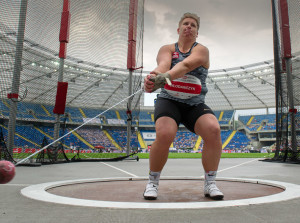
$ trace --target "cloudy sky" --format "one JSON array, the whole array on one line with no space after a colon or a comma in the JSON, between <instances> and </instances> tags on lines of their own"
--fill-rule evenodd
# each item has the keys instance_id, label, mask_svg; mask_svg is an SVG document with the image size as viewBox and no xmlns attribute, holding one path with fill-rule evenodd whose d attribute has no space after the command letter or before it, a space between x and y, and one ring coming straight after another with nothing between
<instances>
[{"instance_id":1,"label":"cloudy sky","mask_svg":"<svg viewBox=\"0 0 300 223\"><path fill-rule=\"evenodd\" d=\"M197 41L208 47L210 54L211 70L240 66L272 59L273 53L271 6L271 0L145 0L144 11L144 71L150 71L155 68L157 52L162 45L176 42L178 38L177 30L179 18L186 12L192 12L198 14L201 18L199 34ZM99 52L103 52L108 45L101 45L105 33L116 38L122 34L126 37L122 31L128 27L126 23L117 29L112 29L110 24L115 18L117 22L123 21L122 15L110 17L108 23L106 13L119 13L124 6L116 3L120 0L91 0L87 1L77 0L71 0L71 20L70 43L68 47L69 55L76 57L84 56L83 60L100 63L104 65L115 66L112 62L116 60L116 56L111 57L107 55L103 58L99 58ZM62 1L58 0L44 1L30 0L28 6L26 37L52 49L58 49L57 33L59 29ZM6 0L0 2L0 21L9 23L9 27L16 29L19 10L20 0ZM104 4L106 12L101 11L101 4ZM122 55L127 55L125 46ZM51 24L46 26L42 23ZM83 45L88 42L89 46ZM126 10L124 16L128 15ZM109 52L113 51L109 47ZM111 43L110 47L115 45Z\"/></svg>"},{"instance_id":2,"label":"cloudy sky","mask_svg":"<svg viewBox=\"0 0 300 223\"><path fill-rule=\"evenodd\" d=\"M179 20L183 13L188 12L199 14L201 21L199 33L197 41L207 47L210 52L210 59L211 65L210 70L240 66L272 59L273 57L273 42L271 4L271 0L174 0L145 0L144 55L144 70L149 71L156 67L156 55L159 49L162 45L176 42L178 38L177 29Z\"/></svg>"}]
</instances>

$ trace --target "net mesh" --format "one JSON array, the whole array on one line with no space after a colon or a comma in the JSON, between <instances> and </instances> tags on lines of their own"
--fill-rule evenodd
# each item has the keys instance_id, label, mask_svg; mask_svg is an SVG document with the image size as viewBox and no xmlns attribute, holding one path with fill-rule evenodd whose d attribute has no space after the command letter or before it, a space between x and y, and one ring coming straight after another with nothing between
<instances>
[{"instance_id":1,"label":"net mesh","mask_svg":"<svg viewBox=\"0 0 300 223\"><path fill-rule=\"evenodd\" d=\"M94 118L83 130L73 132L66 137L62 143L65 153L91 153L99 153L96 157L101 157L98 148L103 147L101 153L109 157L108 152L124 152L124 146L110 140L110 145L106 144L102 141L92 142L91 138L96 139L107 132L106 138L113 134L107 130L108 126L118 127L126 132L126 123L127 100L120 103L120 100L129 95L129 72L127 68L128 34L129 12L130 0L105 0L101 1L91 0L84 1L72 0L70 4L70 29L69 42L67 46L67 57L64 61L62 81L68 82L68 88L65 113L59 117L60 124L65 126L65 131L60 130L59 136L66 134L83 123ZM17 103L16 120L16 125L13 143L13 155L18 154L18 159L23 158L35 152L44 146L45 140L49 143L54 142L54 124L56 116L53 112L56 97L57 83L59 79L59 69L60 61L58 56L60 44L59 38L63 1L59 0L40 1L36 0L28 1L19 86L15 86L18 90L18 96L8 99L8 95L13 91L16 48L17 43L21 0L0 1L0 64L1 76L0 105L1 127L5 141L8 137L9 125L9 117L12 103ZM136 68L142 67L143 23L143 15L144 1L138 0L136 36ZM132 93L136 92L141 87L142 75L142 69L135 69L132 74ZM141 92L132 98L132 106L133 126L137 126ZM132 128L131 147L138 147L136 140L136 131ZM108 109L117 103L119 104L113 109Z\"/></svg>"},{"instance_id":2,"label":"net mesh","mask_svg":"<svg viewBox=\"0 0 300 223\"><path fill-rule=\"evenodd\" d=\"M280 23L279 14L280 9L279 8L279 0L274 1L274 3L276 10L275 16L272 17L275 19L276 26L278 33L277 32L278 45L275 45L279 53L275 57L275 63L278 63L280 68L277 72L276 77L277 111L277 144L275 156L276 160L286 160L298 162L300 161L300 157L299 153L300 149L300 117L299 113L300 105L300 42L300 34L299 30L300 22L300 0L288 0L288 10L290 34L291 42L290 42L292 51L291 66L291 73L287 73L288 66L287 68L286 59L280 54L283 50L283 46L281 42L282 37L280 31L283 25ZM288 80L288 75L291 75L291 81Z\"/></svg>"}]
</instances>

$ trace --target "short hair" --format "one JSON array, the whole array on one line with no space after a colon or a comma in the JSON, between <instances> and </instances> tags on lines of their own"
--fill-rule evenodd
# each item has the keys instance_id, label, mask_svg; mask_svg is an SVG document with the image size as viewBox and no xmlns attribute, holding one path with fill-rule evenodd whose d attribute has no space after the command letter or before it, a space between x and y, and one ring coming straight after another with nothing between
<instances>
[{"instance_id":1,"label":"short hair","mask_svg":"<svg viewBox=\"0 0 300 223\"><path fill-rule=\"evenodd\" d=\"M197 14L193 13L186 12L188 13L184 13L179 22L179 27L180 25L185 18L191 18L195 20L197 24L197 28L199 31L200 23L200 18L201 17L197 16Z\"/></svg>"}]
</instances>

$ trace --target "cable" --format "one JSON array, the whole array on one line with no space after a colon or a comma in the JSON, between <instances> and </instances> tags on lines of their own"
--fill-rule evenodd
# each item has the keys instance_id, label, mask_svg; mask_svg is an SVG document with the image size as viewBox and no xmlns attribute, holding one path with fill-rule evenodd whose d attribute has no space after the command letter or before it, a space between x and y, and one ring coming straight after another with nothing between
<instances>
[{"instance_id":1,"label":"cable","mask_svg":"<svg viewBox=\"0 0 300 223\"><path fill-rule=\"evenodd\" d=\"M69 135L73 132L77 130L88 123L92 121L106 112L120 104L131 97L132 97L138 93L145 90L142 88L140 89L134 93L120 101L114 105L107 109L101 113L85 122L81 125L64 135L57 139L51 143L45 146L39 150L27 157L16 163L15 166L16 166L24 162L29 159L33 156L41 152L46 149L53 144L57 142L63 138Z\"/></svg>"}]
</instances>

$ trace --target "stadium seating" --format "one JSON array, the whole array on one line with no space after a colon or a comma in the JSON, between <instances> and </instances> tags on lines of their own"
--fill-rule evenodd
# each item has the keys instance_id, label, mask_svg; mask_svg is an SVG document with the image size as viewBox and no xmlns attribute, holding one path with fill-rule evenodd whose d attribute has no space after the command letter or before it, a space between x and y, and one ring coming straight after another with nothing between
<instances>
[{"instance_id":1,"label":"stadium seating","mask_svg":"<svg viewBox=\"0 0 300 223\"><path fill-rule=\"evenodd\" d=\"M40 131L39 131L32 126L26 126L17 126L16 132L23 137L15 136L15 147L30 148L37 148L42 142L44 137L46 137L49 143L53 141L54 129L53 127L47 127L43 126L39 127ZM115 147L106 136L100 128L84 127L76 131L83 139L94 147L101 146L108 149L113 149ZM173 145L176 149L189 148L193 148L198 138L198 136L188 131L181 130L177 132ZM246 147L250 141L244 133L237 132L225 149L240 150ZM73 134L71 134L62 139L62 143L68 148L77 149L75 148L88 149L92 149ZM120 129L115 129L113 130L108 130L108 132L118 145L124 150L126 149L127 141L126 142L127 135L127 131ZM140 147L137 137L134 132L132 138L130 145L132 148L136 148ZM227 131L222 131L221 134L222 143L224 143L232 132L231 129ZM65 130L61 129L60 136L64 135L72 130L70 129ZM7 129L4 132L5 138L7 135ZM204 145L200 145L201 148Z\"/></svg>"},{"instance_id":2,"label":"stadium seating","mask_svg":"<svg viewBox=\"0 0 300 223\"><path fill-rule=\"evenodd\" d=\"M232 120L234 112L233 110L226 110L228 111L223 111L223 116L222 114L221 120L219 120L220 125L225 124L229 124L230 120ZM216 118L220 117L220 115L215 117L218 117Z\"/></svg>"},{"instance_id":3,"label":"stadium seating","mask_svg":"<svg viewBox=\"0 0 300 223\"><path fill-rule=\"evenodd\" d=\"M108 132L116 142L117 144L121 146L121 148L125 150L127 145L127 132L121 129L113 129L109 130L108 131ZM139 147L137 137L135 133L133 133L132 136L130 144L130 146L134 148L138 148Z\"/></svg>"},{"instance_id":4,"label":"stadium seating","mask_svg":"<svg viewBox=\"0 0 300 223\"><path fill-rule=\"evenodd\" d=\"M236 132L229 145L228 143L227 147L224 149L238 150L242 150L247 147L247 146L250 142L250 141L246 135L244 133L240 132Z\"/></svg>"},{"instance_id":5,"label":"stadium seating","mask_svg":"<svg viewBox=\"0 0 300 223\"><path fill-rule=\"evenodd\" d=\"M115 148L115 147L106 136L100 128L95 128L85 127L77 130L78 135L79 134L87 141L95 147L97 148L97 145L100 149L100 146L105 148L106 149L111 149Z\"/></svg>"},{"instance_id":6,"label":"stadium seating","mask_svg":"<svg viewBox=\"0 0 300 223\"><path fill-rule=\"evenodd\" d=\"M56 119L53 113L53 106L49 105L41 105L22 102L18 104L18 119L30 121L31 120L41 120L45 122L49 122L49 127L41 126L40 129L44 134L38 131L31 125L18 125L15 132L24 136L24 138L16 136L16 146L21 147L30 147L40 145L45 135L50 142L54 141L46 135L53 137L54 125L50 123ZM78 138L75 134L71 134L64 138L64 144L69 148L75 148L92 149L89 147L102 146L109 149L116 148L99 127L98 128L86 126L75 131L83 138ZM270 115L239 116L239 120L249 131L274 131L276 127L275 114ZM108 132L121 148L126 149L127 139L127 133L124 129L128 118L126 110L110 110L102 114L101 117L105 117L102 123L107 124L106 119L123 119L125 124L122 130L116 128L108 130ZM61 120L62 122L65 118L67 122L82 124L85 118L93 118L103 112L104 110L85 108L77 108L67 107L65 111L67 119L62 115ZM186 130L181 130L177 132L173 145L176 149L183 148L193 148L198 138L198 136ZM134 111L132 115L132 124L136 124L135 121L139 121L138 125L153 128L154 124L152 115L153 113L149 111ZM231 149L240 150L246 147L251 142L243 132L237 132L228 144L225 149ZM220 125L228 125L234 114L233 110L227 111L213 111L219 120ZM8 102L0 100L0 114L8 117L9 113ZM222 143L226 142L232 131L230 130L222 130L221 135ZM136 134L134 132L130 143L131 147L140 147ZM70 128L64 132L61 129L60 137L72 129ZM199 147L202 148L203 144L203 139ZM251 118L251 122L248 126L247 124ZM298 129L300 124L296 123Z\"/></svg>"},{"instance_id":7,"label":"stadium seating","mask_svg":"<svg viewBox=\"0 0 300 223\"><path fill-rule=\"evenodd\" d=\"M103 124L107 124L107 119L123 119L126 126L128 117L126 110L110 110L103 113L105 111L103 110L87 108L82 108L66 107L65 112L66 116L62 115L60 117L62 122L64 121L68 122L81 123L85 122L83 118L93 118L97 116L102 113L101 117L104 117ZM25 102L19 102L18 105L18 110L17 119L29 119L47 121L55 121L55 115L53 112L54 107L51 105L41 105ZM138 125L143 126L153 126L154 122L152 119L152 112L146 111L133 111L132 116L132 124L137 124L136 122L138 119ZM220 121L218 122L222 125L228 125L230 120L233 118L234 110L227 111L213 111L218 119L222 116ZM9 109L6 104L9 102L4 103L1 99L0 104L0 114L1 114L7 117L9 116Z\"/></svg>"},{"instance_id":8,"label":"stadium seating","mask_svg":"<svg viewBox=\"0 0 300 223\"><path fill-rule=\"evenodd\" d=\"M240 121L246 126L248 130L253 131L261 131L272 130L276 130L276 115L274 114L266 114L268 115L263 115L245 116L241 116L239 117L239 121ZM248 123L251 118L253 118L252 119L249 125Z\"/></svg>"},{"instance_id":9,"label":"stadium seating","mask_svg":"<svg viewBox=\"0 0 300 223\"><path fill-rule=\"evenodd\" d=\"M192 148L194 147L196 142L198 138L199 137L195 134L187 131L178 131L174 140L173 144L176 149L185 148Z\"/></svg>"}]
</instances>

